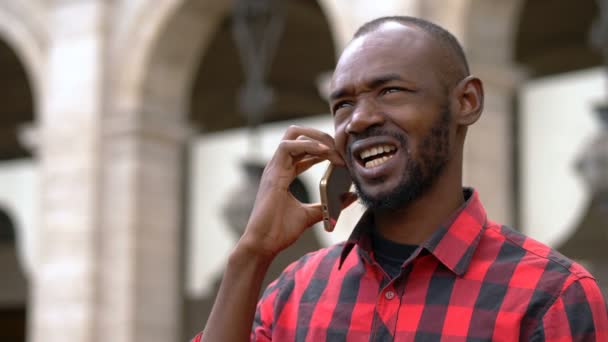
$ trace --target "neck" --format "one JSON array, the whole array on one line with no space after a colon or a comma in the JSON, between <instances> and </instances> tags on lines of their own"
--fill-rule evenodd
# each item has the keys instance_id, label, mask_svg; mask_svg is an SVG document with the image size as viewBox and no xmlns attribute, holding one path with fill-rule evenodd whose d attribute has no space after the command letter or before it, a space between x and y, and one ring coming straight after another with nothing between
<instances>
[{"instance_id":1,"label":"neck","mask_svg":"<svg viewBox=\"0 0 608 342\"><path fill-rule=\"evenodd\" d=\"M375 210L374 214L376 229L387 239L404 244L412 244L419 245L429 238L436 229L448 219L450 215L460 207L464 202L462 190L462 182L461 169L450 170L450 166L446 165L444 172L430 189L418 198L397 210Z\"/></svg>"}]
</instances>

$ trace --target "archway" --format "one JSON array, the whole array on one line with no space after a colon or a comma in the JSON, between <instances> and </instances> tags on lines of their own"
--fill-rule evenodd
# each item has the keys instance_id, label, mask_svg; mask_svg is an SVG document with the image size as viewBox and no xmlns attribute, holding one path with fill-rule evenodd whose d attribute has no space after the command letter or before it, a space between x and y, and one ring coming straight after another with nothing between
<instances>
[{"instance_id":1,"label":"archway","mask_svg":"<svg viewBox=\"0 0 608 342\"><path fill-rule=\"evenodd\" d=\"M26 146L22 144L19 138L20 132L24 125L32 123L34 119L34 102L31 88L24 68L15 52L4 42L0 39L0 91L5 99L0 107L0 161L7 160L11 160L31 157L31 153Z\"/></svg>"},{"instance_id":2,"label":"archway","mask_svg":"<svg viewBox=\"0 0 608 342\"><path fill-rule=\"evenodd\" d=\"M601 100L601 83L599 74L587 89L593 88L594 95L584 94L586 103L581 107L571 105L573 99L581 96L577 93L553 93L543 90L550 84L561 84L563 89L572 89L578 72L601 65L601 55L590 46L589 34L592 24L599 12L596 1L590 0L575 2L565 0L553 1L519 0L510 2L474 0L469 3L468 26L465 42L474 67L478 63L486 66L487 74L493 76L493 84L502 82L510 86L506 91L491 93L491 101L498 99L509 104L503 114L507 118L501 125L509 132L508 147L511 152L499 157L511 161L508 166L511 173L510 182L514 192L513 201L515 212L515 220L525 233L552 245L558 247L566 240L583 216L589 194L582 190L584 186L575 170L575 150L583 147L591 125L600 125L591 112L592 103ZM568 247L568 256L576 258L576 253ZM564 142L568 148L563 148L559 141ZM568 107L568 112L557 115ZM545 104L536 101L542 97ZM576 187L576 194L571 190Z\"/></svg>"},{"instance_id":3,"label":"archway","mask_svg":"<svg viewBox=\"0 0 608 342\"><path fill-rule=\"evenodd\" d=\"M574 2L565 0L551 1L546 0L534 1L527 0L522 3L519 15L515 23L515 32L512 56L514 62L524 67L527 71L529 78L536 78L579 70L601 65L601 55L590 46L589 36L593 21L599 13L596 0L586 0Z\"/></svg>"},{"instance_id":4,"label":"archway","mask_svg":"<svg viewBox=\"0 0 608 342\"><path fill-rule=\"evenodd\" d=\"M112 155L114 163L106 164L104 173L125 175L136 189L162 189L163 196L143 198L136 194L134 198L142 207L163 208L163 214L153 225L164 228L162 253L180 256L180 266L165 258L161 262L175 265L172 272L166 270L138 275L141 282L151 283L162 272L172 279L158 284L157 292L166 291L162 284L171 284L171 290L184 285L182 281L176 283L173 278L174 269L182 268L181 274L186 273L186 262L200 262L200 257L185 255L191 245L192 237L186 233L183 217L187 217L183 203L187 201L187 191L194 186L186 173L189 163L184 157L190 141L196 137L242 127L244 123L243 117L235 113L234 93L242 78L229 27L231 2L219 1L190 0L186 1L161 1L140 6L132 21L122 32L127 33L118 39L110 67L113 71L107 96L112 99L106 119L106 133L114 138L107 141L108 151L130 149L130 145L140 146L146 154L120 154L120 158L139 166L136 171L120 168L117 155ZM319 97L314 81L318 73L324 72L333 67L335 50L332 43L333 39L321 10L315 1L292 0L282 41L289 40L289 46L279 48L270 80L278 89L278 105L265 122L273 122L327 112L327 107ZM127 221L108 214L108 220L114 226L140 226L145 230L143 215L135 214L134 219ZM125 246L132 242L125 233L109 234L102 245L110 246L125 238ZM138 321L149 322L165 319L166 315L147 312L138 315ZM123 293L109 293L104 295L116 302L125 303ZM166 312L174 311L174 292L163 297L169 307ZM191 337L192 331L201 329L204 322L199 321L195 328L182 333L183 340ZM158 248L153 255L151 250L144 262L150 264L162 251ZM181 226L182 242L174 244L175 229ZM133 294L128 302L135 303L146 299ZM125 186L111 190L105 189L114 196L124 190ZM112 324L119 324L118 319L108 316L103 319ZM121 277L107 276L110 282ZM152 174L160 178L152 183ZM143 310L144 304L137 305L137 310ZM108 257L106 264L110 265L113 259ZM154 239L162 234L154 231ZM212 168L217 165L208 161ZM289 60L298 62L290 65ZM320 60L324 63L310 63ZM208 229L209 225L198 227ZM227 74L220 73L229 69Z\"/></svg>"},{"instance_id":5,"label":"archway","mask_svg":"<svg viewBox=\"0 0 608 342\"><path fill-rule=\"evenodd\" d=\"M28 75L16 52L4 41L0 39L0 91L3 95L4 102L0 108L0 171L4 175L10 174L12 179L27 179L22 177L23 163L27 164L32 159L31 146L26 146L22 138L24 128L33 123L35 116L34 90L30 84ZM0 340L15 341L25 341L28 295L29 289L27 276L31 275L32 259L31 241L32 231L25 231L37 228L28 226L16 226L12 217L5 210L0 210L0 273L2 277L0 284ZM35 195L20 193L30 189L30 185L17 189L8 184L2 185L1 194L5 200L24 204L23 199ZM35 215L26 208L17 208L20 212ZM12 181L4 178L5 183ZM32 218L28 217L26 221L30 222Z\"/></svg>"},{"instance_id":6,"label":"archway","mask_svg":"<svg viewBox=\"0 0 608 342\"><path fill-rule=\"evenodd\" d=\"M246 169L253 173L248 176L255 178L260 176L255 170L263 166L266 155L260 150L256 153L248 137L246 116L239 112L238 95L245 78L232 32L232 16L227 13L221 20L209 44L200 57L190 96L189 120L197 135L191 146L189 189L208 189L207 193L189 194L189 240L192 253L189 260L199 260L196 269L201 269L204 261L205 274L188 275L189 297L185 299L186 310L185 319L187 335L192 335L202 328L214 299L225 255L236 238L240 235L239 228L232 228L225 218L224 210L235 194L235 189L248 189L240 196L252 199L256 191L255 187L241 187ZM274 88L275 100L269 111L265 112L259 132L262 141L268 124L275 127L327 113L329 105L321 98L317 84L318 77L335 67L335 50L333 36L324 13L317 2L295 0L288 2L283 32L268 77L268 83ZM310 251L321 247L312 231L308 231L297 244L284 252L271 268L265 284L277 277L278 273L292 261ZM203 157L211 144L222 144L220 163ZM200 282L206 282L211 288L207 293L191 288L201 286ZM243 159L254 159L258 164L242 168ZM200 253L205 250L212 249L216 252ZM306 189L312 193L317 187ZM192 211L198 211L197 215L192 215ZM201 215L202 210L209 215Z\"/></svg>"},{"instance_id":7,"label":"archway","mask_svg":"<svg viewBox=\"0 0 608 342\"><path fill-rule=\"evenodd\" d=\"M591 46L589 36L593 21L599 12L595 0L572 2L561 0L552 2L538 1L523 1L518 16L514 21L513 61L525 69L529 76L518 92L519 111L514 118L517 130L515 137L519 143L517 151L519 193L522 225L527 232L544 242L557 246L576 228L578 217L590 194L585 187L574 166L578 154L592 135L589 128L595 118L584 109L601 98L587 98L586 94L574 94L571 90L564 93L553 93L552 89L566 88L575 81L577 72L601 65L601 57ZM575 98L582 99L582 107L574 104ZM547 15L546 9L551 6L551 14ZM564 147L559 141L567 142ZM552 201L546 201L547 196Z\"/></svg>"},{"instance_id":8,"label":"archway","mask_svg":"<svg viewBox=\"0 0 608 342\"><path fill-rule=\"evenodd\" d=\"M599 49L592 47L590 35L594 21L599 19L598 1L590 0L572 2L560 0L551 2L539 1L525 1L519 17L513 59L527 69L530 77L519 96L521 110L519 114L521 151L522 219L540 239L551 244L568 256L584 263L603 285L608 277L608 264L604 246L607 241L600 213L602 205L577 167L577 163L589 152L589 144L600 132L601 123L594 110L595 105L605 98L605 72L599 68L603 64ZM546 9L551 5L551 14L547 15Z\"/></svg>"}]
</instances>

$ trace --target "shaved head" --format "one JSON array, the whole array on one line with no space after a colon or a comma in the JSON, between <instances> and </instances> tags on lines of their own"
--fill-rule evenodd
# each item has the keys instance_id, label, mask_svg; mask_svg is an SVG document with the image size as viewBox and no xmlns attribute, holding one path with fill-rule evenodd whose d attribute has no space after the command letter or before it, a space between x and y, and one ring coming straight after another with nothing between
<instances>
[{"instance_id":1,"label":"shaved head","mask_svg":"<svg viewBox=\"0 0 608 342\"><path fill-rule=\"evenodd\" d=\"M374 32L386 24L393 23L397 23L405 26L418 28L428 34L440 49L442 56L440 56L443 77L442 81L447 88L451 87L470 74L468 63L462 47L456 38L449 32L440 26L426 20L418 18L406 16L389 16L375 19L366 23L359 28L354 35L353 40L363 36L369 33Z\"/></svg>"}]
</instances>

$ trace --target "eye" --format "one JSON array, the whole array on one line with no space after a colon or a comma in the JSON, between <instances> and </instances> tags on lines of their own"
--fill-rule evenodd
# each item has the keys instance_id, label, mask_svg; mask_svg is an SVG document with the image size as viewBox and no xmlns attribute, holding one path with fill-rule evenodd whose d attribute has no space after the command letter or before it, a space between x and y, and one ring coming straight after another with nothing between
<instances>
[{"instance_id":1,"label":"eye","mask_svg":"<svg viewBox=\"0 0 608 342\"><path fill-rule=\"evenodd\" d=\"M381 95L389 94L404 91L406 91L406 89L399 87L386 87L388 88L383 88L381 91Z\"/></svg>"},{"instance_id":2,"label":"eye","mask_svg":"<svg viewBox=\"0 0 608 342\"><path fill-rule=\"evenodd\" d=\"M332 110L334 114L341 109L352 107L352 103L348 101L340 101L333 106Z\"/></svg>"}]
</instances>

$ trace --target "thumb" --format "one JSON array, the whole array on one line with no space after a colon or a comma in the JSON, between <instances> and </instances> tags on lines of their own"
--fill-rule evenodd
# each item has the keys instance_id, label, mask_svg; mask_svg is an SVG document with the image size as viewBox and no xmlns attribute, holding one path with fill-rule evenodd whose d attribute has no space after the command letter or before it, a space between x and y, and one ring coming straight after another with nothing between
<instances>
[{"instance_id":1,"label":"thumb","mask_svg":"<svg viewBox=\"0 0 608 342\"><path fill-rule=\"evenodd\" d=\"M321 221L323 218L323 214L322 207L320 203L315 203L313 204L306 204L304 207L306 213L307 221L307 226L310 226L316 223Z\"/></svg>"}]
</instances>

